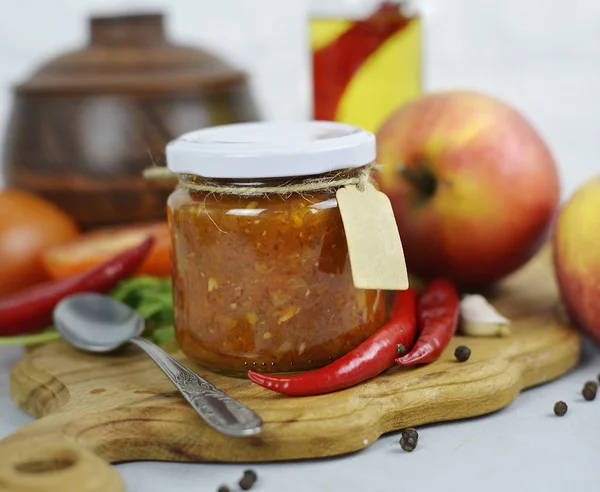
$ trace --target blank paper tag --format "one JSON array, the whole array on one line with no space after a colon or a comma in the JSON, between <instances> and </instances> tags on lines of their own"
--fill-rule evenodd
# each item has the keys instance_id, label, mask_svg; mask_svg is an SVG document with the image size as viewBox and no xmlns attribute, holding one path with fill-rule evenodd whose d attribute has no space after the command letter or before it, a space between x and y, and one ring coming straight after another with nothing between
<instances>
[{"instance_id":1,"label":"blank paper tag","mask_svg":"<svg viewBox=\"0 0 600 492\"><path fill-rule=\"evenodd\" d=\"M355 287L363 289L404 290L408 288L408 279L406 265L401 242L391 203L385 194L375 189L371 184L367 184L364 191L359 191L355 185L339 188L336 195L344 226L353 278Z\"/></svg>"}]
</instances>

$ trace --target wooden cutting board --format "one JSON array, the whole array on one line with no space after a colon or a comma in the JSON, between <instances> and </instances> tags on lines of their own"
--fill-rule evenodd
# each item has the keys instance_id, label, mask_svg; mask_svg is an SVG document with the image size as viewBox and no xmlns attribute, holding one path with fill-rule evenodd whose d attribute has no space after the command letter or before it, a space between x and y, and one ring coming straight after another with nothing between
<instances>
[{"instance_id":1,"label":"wooden cutting board","mask_svg":"<svg viewBox=\"0 0 600 492\"><path fill-rule=\"evenodd\" d=\"M14 368L11 375L11 398L26 412L39 419L0 442L0 490L29 491L121 491L124 487L118 474L107 462L150 460L245 462L287 460L331 456L360 450L370 445L385 433L407 427L486 414L506 406L525 388L549 381L565 373L577 363L580 351L580 337L568 324L560 308L547 250L499 286L490 297L501 313L513 320L513 335L506 338L455 338L439 361L431 364L409 369L393 368L383 375L361 385L329 395L299 398L285 397L252 385L249 381L212 374L197 367L179 352L174 354L220 388L242 401L261 415L265 422L263 434L254 437L234 438L221 435L207 426L193 411L152 361L132 347L115 355L91 355L76 351L62 342L54 342L29 352ZM473 352L468 362L458 364L452 356L457 344L467 344Z\"/></svg>"}]
</instances>

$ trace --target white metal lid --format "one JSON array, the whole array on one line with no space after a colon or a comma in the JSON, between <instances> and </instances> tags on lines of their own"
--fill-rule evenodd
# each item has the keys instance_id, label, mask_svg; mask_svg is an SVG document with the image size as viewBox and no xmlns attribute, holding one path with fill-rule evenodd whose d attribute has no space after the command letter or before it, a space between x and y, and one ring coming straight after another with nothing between
<instances>
[{"instance_id":1,"label":"white metal lid","mask_svg":"<svg viewBox=\"0 0 600 492\"><path fill-rule=\"evenodd\" d=\"M187 133L168 143L166 149L167 165L170 171L180 174L188 174L213 178L255 178L307 176L343 169L360 167L373 162L376 156L375 136L370 132L354 126L335 122L317 121L299 122L254 122L211 127Z\"/></svg>"}]
</instances>

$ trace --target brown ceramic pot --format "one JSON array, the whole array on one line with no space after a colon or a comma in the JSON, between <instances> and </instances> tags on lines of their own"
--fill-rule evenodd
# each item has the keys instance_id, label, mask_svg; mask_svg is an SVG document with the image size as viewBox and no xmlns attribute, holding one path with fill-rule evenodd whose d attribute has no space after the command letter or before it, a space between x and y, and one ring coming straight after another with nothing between
<instances>
[{"instance_id":1,"label":"brown ceramic pot","mask_svg":"<svg viewBox=\"0 0 600 492\"><path fill-rule=\"evenodd\" d=\"M167 142L182 133L207 126L259 119L244 75L208 52L195 48L172 45L165 37L162 14L94 18L90 20L91 37L88 47L56 57L45 64L26 81L14 88L14 102L5 140L4 171L6 184L32 191L48 198L72 214L84 229L105 225L153 220L165 217L166 200L174 185L173 180L145 180L140 173L153 164L164 165L164 150Z\"/></svg>"}]
</instances>

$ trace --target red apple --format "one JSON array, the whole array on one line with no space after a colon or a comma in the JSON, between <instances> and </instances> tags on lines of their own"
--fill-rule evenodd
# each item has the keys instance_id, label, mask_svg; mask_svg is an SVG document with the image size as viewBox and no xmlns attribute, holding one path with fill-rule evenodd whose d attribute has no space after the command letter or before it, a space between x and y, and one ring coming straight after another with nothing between
<instances>
[{"instance_id":1,"label":"red apple","mask_svg":"<svg viewBox=\"0 0 600 492\"><path fill-rule=\"evenodd\" d=\"M590 180L579 188L560 212L553 235L553 256L558 283L563 301L570 315L580 327L600 342L600 193L600 176Z\"/></svg>"},{"instance_id":2,"label":"red apple","mask_svg":"<svg viewBox=\"0 0 600 492\"><path fill-rule=\"evenodd\" d=\"M378 161L382 166L380 185L392 202L404 248L409 272L425 278L442 275L464 286L479 286L492 283L526 263L547 238L551 222L559 202L559 179L556 164L547 146L531 124L518 112L500 100L482 94L466 91L430 93L396 111L384 124L378 133Z\"/></svg>"}]
</instances>

